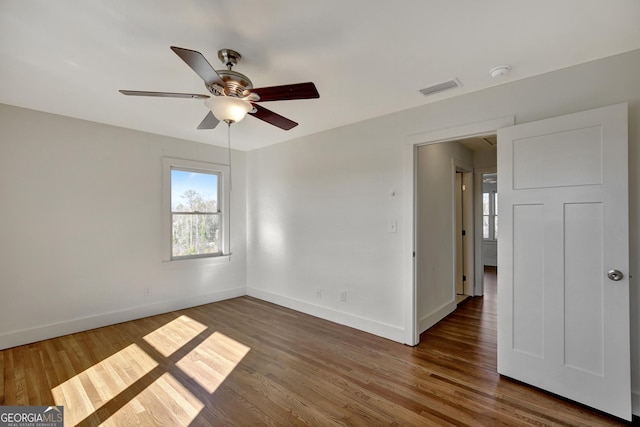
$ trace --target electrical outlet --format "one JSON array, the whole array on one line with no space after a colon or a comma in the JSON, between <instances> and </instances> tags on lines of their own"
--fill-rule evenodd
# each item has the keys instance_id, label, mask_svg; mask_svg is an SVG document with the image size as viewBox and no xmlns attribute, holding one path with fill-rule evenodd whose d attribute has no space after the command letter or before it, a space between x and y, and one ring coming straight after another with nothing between
<instances>
[{"instance_id":1,"label":"electrical outlet","mask_svg":"<svg viewBox=\"0 0 640 427\"><path fill-rule=\"evenodd\" d=\"M151 288L147 287L145 287L144 290L144 296L151 296L152 293Z\"/></svg>"},{"instance_id":2,"label":"electrical outlet","mask_svg":"<svg viewBox=\"0 0 640 427\"><path fill-rule=\"evenodd\" d=\"M395 220L390 220L389 223L389 233L397 233L397 221Z\"/></svg>"},{"instance_id":3,"label":"electrical outlet","mask_svg":"<svg viewBox=\"0 0 640 427\"><path fill-rule=\"evenodd\" d=\"M346 291L342 291L340 295L340 301L342 302L346 302L347 300L347 293Z\"/></svg>"},{"instance_id":4,"label":"electrical outlet","mask_svg":"<svg viewBox=\"0 0 640 427\"><path fill-rule=\"evenodd\" d=\"M318 299L322 298L322 290L318 288L317 290L316 288L316 296Z\"/></svg>"}]
</instances>

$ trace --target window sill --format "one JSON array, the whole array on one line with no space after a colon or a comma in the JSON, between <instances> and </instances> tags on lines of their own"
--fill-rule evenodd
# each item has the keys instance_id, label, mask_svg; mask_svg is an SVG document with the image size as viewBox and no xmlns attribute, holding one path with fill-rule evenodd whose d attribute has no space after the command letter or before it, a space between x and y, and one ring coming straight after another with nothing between
<instances>
[{"instance_id":1,"label":"window sill","mask_svg":"<svg viewBox=\"0 0 640 427\"><path fill-rule=\"evenodd\" d=\"M228 263L231 261L231 254L212 257L193 258L170 260L162 260L164 270L165 269L177 269L185 267L202 266L207 266Z\"/></svg>"}]
</instances>

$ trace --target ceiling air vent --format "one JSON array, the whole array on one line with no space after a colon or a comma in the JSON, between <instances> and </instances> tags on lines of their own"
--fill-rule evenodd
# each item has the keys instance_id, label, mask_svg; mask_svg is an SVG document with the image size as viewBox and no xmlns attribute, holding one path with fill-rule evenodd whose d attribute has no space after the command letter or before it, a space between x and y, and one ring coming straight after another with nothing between
<instances>
[{"instance_id":1,"label":"ceiling air vent","mask_svg":"<svg viewBox=\"0 0 640 427\"><path fill-rule=\"evenodd\" d=\"M456 78L449 80L441 83L435 84L426 88L419 90L423 95L428 96L448 90L456 88L462 86L462 83Z\"/></svg>"}]
</instances>

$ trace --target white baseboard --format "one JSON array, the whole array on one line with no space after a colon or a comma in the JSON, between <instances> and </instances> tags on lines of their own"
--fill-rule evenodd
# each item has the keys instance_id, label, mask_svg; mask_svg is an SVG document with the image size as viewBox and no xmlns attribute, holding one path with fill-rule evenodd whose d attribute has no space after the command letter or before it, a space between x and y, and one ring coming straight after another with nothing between
<instances>
[{"instance_id":1,"label":"white baseboard","mask_svg":"<svg viewBox=\"0 0 640 427\"><path fill-rule=\"evenodd\" d=\"M369 319L328 308L312 304L255 288L247 287L247 295L291 309L336 323L347 326L404 344L405 334L404 328L386 324Z\"/></svg>"},{"instance_id":2,"label":"white baseboard","mask_svg":"<svg viewBox=\"0 0 640 427\"><path fill-rule=\"evenodd\" d=\"M632 391L632 412L635 416L640 417L640 392L638 392Z\"/></svg>"},{"instance_id":3,"label":"white baseboard","mask_svg":"<svg viewBox=\"0 0 640 427\"><path fill-rule=\"evenodd\" d=\"M233 298L245 295L245 287L239 287L197 296L158 302L146 305L133 307L115 311L49 324L27 329L0 334L0 350L78 332L106 326L150 316Z\"/></svg>"},{"instance_id":4,"label":"white baseboard","mask_svg":"<svg viewBox=\"0 0 640 427\"><path fill-rule=\"evenodd\" d=\"M455 300L454 300L441 306L435 310L419 319L418 324L418 328L420 334L430 328L456 309L457 305Z\"/></svg>"}]
</instances>

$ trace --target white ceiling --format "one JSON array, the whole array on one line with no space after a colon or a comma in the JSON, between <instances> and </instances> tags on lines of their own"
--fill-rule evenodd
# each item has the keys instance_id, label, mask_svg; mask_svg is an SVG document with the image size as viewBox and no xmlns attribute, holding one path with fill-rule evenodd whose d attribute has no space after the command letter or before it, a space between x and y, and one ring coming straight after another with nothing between
<instances>
[{"instance_id":1,"label":"white ceiling","mask_svg":"<svg viewBox=\"0 0 640 427\"><path fill-rule=\"evenodd\" d=\"M235 70L248 75L256 87L313 81L321 94L320 99L270 102L262 105L301 124L287 133L252 117L232 126L232 143L235 148L249 150L573 65L640 48L640 0L268 0L0 0L0 103L4 103L158 134L219 145L227 145L225 125L209 131L195 129L207 112L201 100L125 97L117 89L207 93L202 81L169 47L173 45L201 51L215 68L223 68L216 57L219 48L237 49L244 57ZM462 82L463 87L426 98L417 90L456 77ZM511 74L494 81L487 70L500 64L511 64Z\"/></svg>"}]
</instances>

